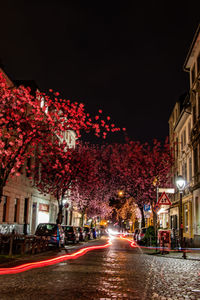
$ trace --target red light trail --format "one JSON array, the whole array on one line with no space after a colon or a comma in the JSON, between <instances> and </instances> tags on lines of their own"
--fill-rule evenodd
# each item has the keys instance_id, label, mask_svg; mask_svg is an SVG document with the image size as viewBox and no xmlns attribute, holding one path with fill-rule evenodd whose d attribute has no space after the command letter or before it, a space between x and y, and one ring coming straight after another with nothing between
<instances>
[{"instance_id":1,"label":"red light trail","mask_svg":"<svg viewBox=\"0 0 200 300\"><path fill-rule=\"evenodd\" d=\"M134 240L132 240L123 236L120 236L121 239L126 240L130 243L130 246L134 248L139 247Z\"/></svg>"},{"instance_id":2,"label":"red light trail","mask_svg":"<svg viewBox=\"0 0 200 300\"><path fill-rule=\"evenodd\" d=\"M68 254L57 257L50 259L36 262L28 263L13 267L7 268L0 268L0 275L14 274L23 272L34 268L38 268L55 264L59 263L63 261L71 259L75 259L85 254L89 251L100 249L104 249L108 247L112 244L111 240L109 239L107 243L103 245L86 247L87 248L83 248L71 254Z\"/></svg>"}]
</instances>

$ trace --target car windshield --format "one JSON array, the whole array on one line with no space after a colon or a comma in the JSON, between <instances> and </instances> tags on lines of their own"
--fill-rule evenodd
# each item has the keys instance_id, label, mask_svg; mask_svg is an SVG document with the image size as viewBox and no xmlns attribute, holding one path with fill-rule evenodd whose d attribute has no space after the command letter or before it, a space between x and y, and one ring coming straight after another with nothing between
<instances>
[{"instance_id":1,"label":"car windshield","mask_svg":"<svg viewBox=\"0 0 200 300\"><path fill-rule=\"evenodd\" d=\"M36 232L36 234L41 235L49 235L54 234L57 230L57 225L55 224L42 224L38 225Z\"/></svg>"}]
</instances>

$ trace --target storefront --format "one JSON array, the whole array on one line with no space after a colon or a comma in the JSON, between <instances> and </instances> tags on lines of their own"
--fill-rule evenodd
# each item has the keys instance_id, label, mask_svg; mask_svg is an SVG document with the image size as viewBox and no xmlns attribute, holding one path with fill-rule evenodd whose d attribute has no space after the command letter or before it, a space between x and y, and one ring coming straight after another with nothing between
<instances>
[{"instance_id":1,"label":"storefront","mask_svg":"<svg viewBox=\"0 0 200 300\"><path fill-rule=\"evenodd\" d=\"M169 228L169 210L170 206L166 205L162 205L161 204L160 209L157 213L159 226L160 228L165 229Z\"/></svg>"},{"instance_id":2,"label":"storefront","mask_svg":"<svg viewBox=\"0 0 200 300\"><path fill-rule=\"evenodd\" d=\"M49 206L48 204L40 203L39 204L38 219L38 224L41 223L48 223L49 221Z\"/></svg>"}]
</instances>

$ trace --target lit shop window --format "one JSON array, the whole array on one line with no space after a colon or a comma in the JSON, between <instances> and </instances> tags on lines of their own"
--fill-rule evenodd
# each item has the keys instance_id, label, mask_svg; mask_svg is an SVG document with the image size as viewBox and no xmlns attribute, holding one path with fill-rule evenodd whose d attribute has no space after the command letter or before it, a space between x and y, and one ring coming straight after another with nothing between
<instances>
[{"instance_id":1,"label":"lit shop window","mask_svg":"<svg viewBox=\"0 0 200 300\"><path fill-rule=\"evenodd\" d=\"M188 223L188 206L186 203L184 206L184 214L185 228L185 232L188 232L188 226L189 228Z\"/></svg>"}]
</instances>

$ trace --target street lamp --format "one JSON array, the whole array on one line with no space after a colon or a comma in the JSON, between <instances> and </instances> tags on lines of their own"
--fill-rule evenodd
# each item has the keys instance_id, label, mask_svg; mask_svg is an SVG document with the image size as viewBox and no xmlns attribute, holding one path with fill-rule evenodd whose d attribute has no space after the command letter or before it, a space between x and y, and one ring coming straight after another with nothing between
<instances>
[{"instance_id":1,"label":"street lamp","mask_svg":"<svg viewBox=\"0 0 200 300\"><path fill-rule=\"evenodd\" d=\"M121 197L125 196L124 195L124 191L123 190L119 190L118 192L118 196Z\"/></svg>"},{"instance_id":2,"label":"street lamp","mask_svg":"<svg viewBox=\"0 0 200 300\"><path fill-rule=\"evenodd\" d=\"M184 178L180 175L179 175L176 180L176 185L179 191L180 195L179 212L180 219L179 222L179 231L180 243L181 249L183 252L183 258L186 259L186 254L184 250L182 250L183 248L183 219L182 202L182 197L183 191L185 187L186 182Z\"/></svg>"}]
</instances>

